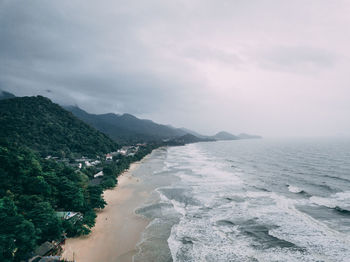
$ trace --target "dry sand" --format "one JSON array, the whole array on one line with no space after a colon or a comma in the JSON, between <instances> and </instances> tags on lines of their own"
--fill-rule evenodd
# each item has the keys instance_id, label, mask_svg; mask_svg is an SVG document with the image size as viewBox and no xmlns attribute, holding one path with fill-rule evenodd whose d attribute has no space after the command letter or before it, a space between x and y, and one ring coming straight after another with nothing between
<instances>
[{"instance_id":1,"label":"dry sand","mask_svg":"<svg viewBox=\"0 0 350 262\"><path fill-rule=\"evenodd\" d=\"M132 256L137 252L136 245L149 221L135 214L134 211L142 203L149 192L144 191L138 178L132 177L133 170L139 167L140 163L133 163L128 171L124 172L118 179L118 186L111 190L104 191L104 198L107 203L106 207L98 213L95 226L89 236L67 239L63 249L63 258L73 260L73 253L75 261L80 262L128 262L132 261Z\"/></svg>"}]
</instances>

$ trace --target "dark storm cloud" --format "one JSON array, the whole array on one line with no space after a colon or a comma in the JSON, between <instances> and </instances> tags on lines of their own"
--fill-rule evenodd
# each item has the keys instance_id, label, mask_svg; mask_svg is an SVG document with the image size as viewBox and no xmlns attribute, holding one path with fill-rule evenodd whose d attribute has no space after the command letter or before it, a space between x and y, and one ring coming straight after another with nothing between
<instances>
[{"instance_id":1,"label":"dark storm cloud","mask_svg":"<svg viewBox=\"0 0 350 262\"><path fill-rule=\"evenodd\" d=\"M84 0L79 3L38 1L5 1L1 3L0 25L0 70L0 81L2 89L13 90L20 95L38 93L50 89L56 94L55 99L62 103L82 103L91 102L96 105L100 102L100 111L109 110L117 110L133 113L146 113L153 110L159 109L160 104L177 97L176 85L182 80L176 79L169 81L156 77L147 66L150 59L147 48L134 38L133 31L134 21L128 16L115 17L111 14L109 18L91 16L93 15L102 16L105 11L96 14L94 8L99 8L97 4L84 9ZM138 22L142 22L140 16ZM95 110L99 108L89 108Z\"/></svg>"}]
</instances>

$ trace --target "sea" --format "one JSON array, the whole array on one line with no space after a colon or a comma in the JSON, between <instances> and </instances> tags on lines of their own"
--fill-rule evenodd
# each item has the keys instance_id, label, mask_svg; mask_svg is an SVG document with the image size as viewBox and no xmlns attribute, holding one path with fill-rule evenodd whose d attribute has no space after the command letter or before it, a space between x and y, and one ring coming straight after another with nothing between
<instances>
[{"instance_id":1,"label":"sea","mask_svg":"<svg viewBox=\"0 0 350 262\"><path fill-rule=\"evenodd\" d=\"M142 172L141 168L137 175L142 181L154 187L152 196L145 204L134 211L150 221L138 245L138 252L133 258L133 262L146 261L166 261L190 262L194 261L233 262L279 261L284 262L318 262L325 261L350 262L350 139L309 139L259 139L197 143L184 146L162 148L154 151L147 164L150 172Z\"/></svg>"}]
</instances>

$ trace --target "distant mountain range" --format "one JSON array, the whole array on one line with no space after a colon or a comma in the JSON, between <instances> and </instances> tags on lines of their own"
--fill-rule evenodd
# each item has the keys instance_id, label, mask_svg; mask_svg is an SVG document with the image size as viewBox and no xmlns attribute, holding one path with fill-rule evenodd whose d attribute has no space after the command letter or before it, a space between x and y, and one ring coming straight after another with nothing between
<instances>
[{"instance_id":1,"label":"distant mountain range","mask_svg":"<svg viewBox=\"0 0 350 262\"><path fill-rule=\"evenodd\" d=\"M236 140L241 139L237 136L236 136L224 131L220 131L222 132L219 132L215 135L212 137L216 140Z\"/></svg>"},{"instance_id":2,"label":"distant mountain range","mask_svg":"<svg viewBox=\"0 0 350 262\"><path fill-rule=\"evenodd\" d=\"M65 106L64 109L71 112L73 115L89 125L107 135L119 144L132 144L142 142L152 142L167 141L174 144L181 143L190 143L204 141L231 140L262 138L259 136L244 134L234 135L224 131L219 132L213 136L206 136L186 128L176 128L169 125L162 125L149 120L140 119L130 114L123 114L121 115L112 113L102 114L92 114L85 111L77 106ZM3 91L0 94L0 100L4 99L15 98L13 94Z\"/></svg>"},{"instance_id":3,"label":"distant mountain range","mask_svg":"<svg viewBox=\"0 0 350 262\"><path fill-rule=\"evenodd\" d=\"M150 120L143 120L129 114L118 115L113 113L103 114L90 114L76 106L69 106L64 108L73 113L77 117L95 128L108 135L117 142L125 144L131 143L157 141L159 140L175 138L183 136L188 133L180 129L164 125L158 124Z\"/></svg>"}]
</instances>

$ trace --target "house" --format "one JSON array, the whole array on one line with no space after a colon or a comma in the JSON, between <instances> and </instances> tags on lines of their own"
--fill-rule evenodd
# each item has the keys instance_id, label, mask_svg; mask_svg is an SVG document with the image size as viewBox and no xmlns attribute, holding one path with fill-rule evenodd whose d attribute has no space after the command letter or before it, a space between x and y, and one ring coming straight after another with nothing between
<instances>
[{"instance_id":1,"label":"house","mask_svg":"<svg viewBox=\"0 0 350 262\"><path fill-rule=\"evenodd\" d=\"M101 177L105 174L102 173L104 172L102 171L99 172L94 175L94 178Z\"/></svg>"},{"instance_id":2,"label":"house","mask_svg":"<svg viewBox=\"0 0 350 262\"><path fill-rule=\"evenodd\" d=\"M109 153L107 154L106 155L106 160L112 160L113 158L111 154Z\"/></svg>"},{"instance_id":3,"label":"house","mask_svg":"<svg viewBox=\"0 0 350 262\"><path fill-rule=\"evenodd\" d=\"M99 164L102 162L98 160L94 160L96 161L92 161L90 164L94 166Z\"/></svg>"},{"instance_id":4,"label":"house","mask_svg":"<svg viewBox=\"0 0 350 262\"><path fill-rule=\"evenodd\" d=\"M61 256L44 256L46 257L42 257L39 261L40 262L58 262L62 261L60 257Z\"/></svg>"},{"instance_id":5,"label":"house","mask_svg":"<svg viewBox=\"0 0 350 262\"><path fill-rule=\"evenodd\" d=\"M41 245L34 250L36 251L34 251L37 256L43 256L50 255L55 249L55 245L47 241L45 242Z\"/></svg>"},{"instance_id":6,"label":"house","mask_svg":"<svg viewBox=\"0 0 350 262\"><path fill-rule=\"evenodd\" d=\"M56 215L59 217L65 219L63 220L68 220L73 217L79 214L80 213L68 211L67 212L63 211L64 212L56 212Z\"/></svg>"},{"instance_id":7,"label":"house","mask_svg":"<svg viewBox=\"0 0 350 262\"><path fill-rule=\"evenodd\" d=\"M33 252L34 257L31 258L27 261L30 262L57 262L61 261L60 258L60 256L54 256L52 255L62 250L60 245L58 244L60 243L50 242L47 241L35 249L34 254Z\"/></svg>"},{"instance_id":8,"label":"house","mask_svg":"<svg viewBox=\"0 0 350 262\"><path fill-rule=\"evenodd\" d=\"M124 149L119 149L117 152L122 155L126 155L127 151Z\"/></svg>"},{"instance_id":9,"label":"house","mask_svg":"<svg viewBox=\"0 0 350 262\"><path fill-rule=\"evenodd\" d=\"M83 216L82 214L78 212L66 211L58 211L60 212L56 212L56 216L62 219L63 220L72 220L73 223L75 223L83 218Z\"/></svg>"}]
</instances>

